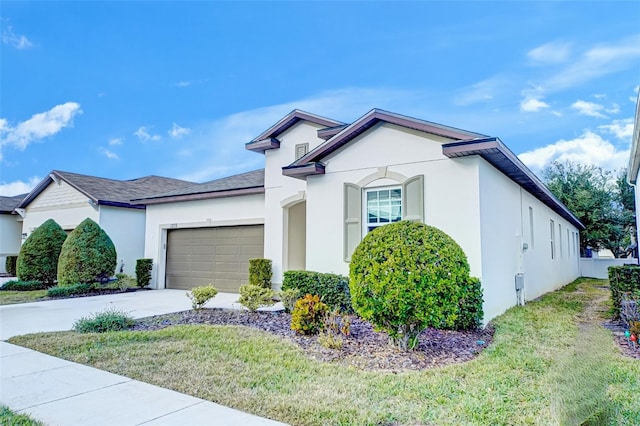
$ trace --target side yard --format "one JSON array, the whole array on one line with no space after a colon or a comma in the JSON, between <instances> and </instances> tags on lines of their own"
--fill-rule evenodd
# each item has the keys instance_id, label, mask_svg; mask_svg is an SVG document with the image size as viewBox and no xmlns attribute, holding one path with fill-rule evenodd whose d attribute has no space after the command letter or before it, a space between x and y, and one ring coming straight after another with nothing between
<instances>
[{"instance_id":1,"label":"side yard","mask_svg":"<svg viewBox=\"0 0 640 426\"><path fill-rule=\"evenodd\" d=\"M128 331L99 334L80 334L73 332L44 333L11 338L10 342L63 358L82 363L253 413L297 425L354 424L478 424L542 425L559 424L590 424L640 425L640 361L621 356L609 330L601 326L610 306L608 291L601 280L582 279L523 307L513 308L493 322L495 332L492 343L474 360L460 364L418 371L390 372L361 369L310 359L300 346L264 331L238 326L202 325L180 325L153 331Z\"/></svg>"}]
</instances>

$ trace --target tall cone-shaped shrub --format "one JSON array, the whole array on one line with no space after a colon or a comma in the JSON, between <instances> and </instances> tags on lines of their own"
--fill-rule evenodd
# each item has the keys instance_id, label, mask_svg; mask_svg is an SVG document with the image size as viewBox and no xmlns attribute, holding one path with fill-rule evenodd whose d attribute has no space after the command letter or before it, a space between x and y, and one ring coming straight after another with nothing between
<instances>
[{"instance_id":1,"label":"tall cone-shaped shrub","mask_svg":"<svg viewBox=\"0 0 640 426\"><path fill-rule=\"evenodd\" d=\"M57 271L58 259L64 242L67 237L66 233L53 219L49 219L34 230L25 241L20 250L16 270L18 278L23 281L40 281L44 283L51 284L55 282L57 275Z\"/></svg>"},{"instance_id":2,"label":"tall cone-shaped shrub","mask_svg":"<svg viewBox=\"0 0 640 426\"><path fill-rule=\"evenodd\" d=\"M102 281L113 275L117 264L117 255L115 247L111 239L101 227L88 217L76 227L68 237L63 246L60 255L58 265L58 285L65 286L82 283L90 283Z\"/></svg>"}]
</instances>

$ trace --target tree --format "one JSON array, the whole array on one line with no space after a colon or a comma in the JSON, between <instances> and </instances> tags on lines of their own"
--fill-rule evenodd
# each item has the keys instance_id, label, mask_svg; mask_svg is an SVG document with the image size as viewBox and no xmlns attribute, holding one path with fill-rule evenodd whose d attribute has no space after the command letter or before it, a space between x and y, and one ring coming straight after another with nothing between
<instances>
[{"instance_id":1,"label":"tree","mask_svg":"<svg viewBox=\"0 0 640 426\"><path fill-rule=\"evenodd\" d=\"M90 283L102 281L114 274L117 263L117 256L115 247L111 239L101 227L88 217L74 229L63 244L58 263L58 283L62 286L83 283Z\"/></svg>"},{"instance_id":2,"label":"tree","mask_svg":"<svg viewBox=\"0 0 640 426\"><path fill-rule=\"evenodd\" d=\"M633 192L623 180L624 170L616 177L613 172L594 166L567 161L565 162L554 162L543 170L542 175L546 185L559 200L563 202L576 217L585 225L586 229L580 233L580 243L582 252L587 247L591 247L596 250L603 249L610 249L616 257L623 253L630 241L632 223L634 216L630 213L633 209Z\"/></svg>"},{"instance_id":3,"label":"tree","mask_svg":"<svg viewBox=\"0 0 640 426\"><path fill-rule=\"evenodd\" d=\"M58 259L64 242L67 236L64 230L52 219L48 219L34 230L22 245L17 262L17 275L20 280L27 281L33 280L42 282L48 284L52 284L56 281Z\"/></svg>"}]
</instances>

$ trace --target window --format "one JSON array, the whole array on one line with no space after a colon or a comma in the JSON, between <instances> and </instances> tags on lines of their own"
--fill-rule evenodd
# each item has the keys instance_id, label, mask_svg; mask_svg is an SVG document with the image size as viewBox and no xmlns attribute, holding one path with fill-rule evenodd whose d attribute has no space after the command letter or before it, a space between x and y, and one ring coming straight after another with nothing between
<instances>
[{"instance_id":1,"label":"window","mask_svg":"<svg viewBox=\"0 0 640 426\"><path fill-rule=\"evenodd\" d=\"M567 240L567 257L569 257L571 256L570 241L570 233L569 229L566 230Z\"/></svg>"},{"instance_id":2,"label":"window","mask_svg":"<svg viewBox=\"0 0 640 426\"><path fill-rule=\"evenodd\" d=\"M550 220L550 237L551 255L551 259L555 259L555 224L553 220Z\"/></svg>"},{"instance_id":3,"label":"window","mask_svg":"<svg viewBox=\"0 0 640 426\"><path fill-rule=\"evenodd\" d=\"M401 187L390 187L388 188L365 189L365 195L364 230L363 235L378 227L390 223L402 221L402 191Z\"/></svg>"},{"instance_id":4,"label":"window","mask_svg":"<svg viewBox=\"0 0 640 426\"><path fill-rule=\"evenodd\" d=\"M559 246L559 250L560 258L564 257L563 256L563 243L562 232L562 228L561 224L558 224L558 228Z\"/></svg>"},{"instance_id":5,"label":"window","mask_svg":"<svg viewBox=\"0 0 640 426\"><path fill-rule=\"evenodd\" d=\"M300 144L296 144L295 147L295 160L299 159L308 153L309 145L308 143L304 143Z\"/></svg>"},{"instance_id":6,"label":"window","mask_svg":"<svg viewBox=\"0 0 640 426\"><path fill-rule=\"evenodd\" d=\"M530 240L530 245L532 249L534 246L534 224L533 209L530 205L529 210L529 220Z\"/></svg>"}]
</instances>

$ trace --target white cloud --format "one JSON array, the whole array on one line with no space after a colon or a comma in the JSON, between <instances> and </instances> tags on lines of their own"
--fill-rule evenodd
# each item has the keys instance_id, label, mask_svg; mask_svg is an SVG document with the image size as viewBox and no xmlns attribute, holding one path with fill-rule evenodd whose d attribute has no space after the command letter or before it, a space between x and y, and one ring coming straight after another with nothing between
<instances>
[{"instance_id":1,"label":"white cloud","mask_svg":"<svg viewBox=\"0 0 640 426\"><path fill-rule=\"evenodd\" d=\"M598 128L612 134L617 138L626 141L630 142L633 133L634 123L633 118L627 118L629 119L614 120L611 124L598 126Z\"/></svg>"},{"instance_id":2,"label":"white cloud","mask_svg":"<svg viewBox=\"0 0 640 426\"><path fill-rule=\"evenodd\" d=\"M599 135L586 129L581 136L571 140L560 140L555 143L523 153L519 155L520 160L534 171L539 171L549 164L554 161L571 161L586 164L591 164L602 167L606 169L618 169L625 166L629 157L629 149L620 150L613 144Z\"/></svg>"},{"instance_id":3,"label":"white cloud","mask_svg":"<svg viewBox=\"0 0 640 426\"><path fill-rule=\"evenodd\" d=\"M458 105L465 106L481 102L491 101L495 96L497 91L501 85L499 77L495 77L478 82L464 89L458 94L454 100L454 103Z\"/></svg>"},{"instance_id":4,"label":"white cloud","mask_svg":"<svg viewBox=\"0 0 640 426\"><path fill-rule=\"evenodd\" d=\"M605 109L606 112L612 114L616 114L620 112L620 108L618 104L614 103L611 106L611 107Z\"/></svg>"},{"instance_id":5,"label":"white cloud","mask_svg":"<svg viewBox=\"0 0 640 426\"><path fill-rule=\"evenodd\" d=\"M577 111L579 114L599 118L608 118L601 111L605 110L604 106L599 104L581 100L578 100L571 105L571 108Z\"/></svg>"},{"instance_id":6,"label":"white cloud","mask_svg":"<svg viewBox=\"0 0 640 426\"><path fill-rule=\"evenodd\" d=\"M30 177L26 182L20 180L12 182L6 183L4 182L0 183L0 195L5 196L13 196L27 193L31 191L42 179L41 177Z\"/></svg>"},{"instance_id":7,"label":"white cloud","mask_svg":"<svg viewBox=\"0 0 640 426\"><path fill-rule=\"evenodd\" d=\"M19 50L26 49L34 47L34 43L29 40L26 36L17 34L13 32L13 28L9 24L2 32L2 43L5 44L10 45Z\"/></svg>"},{"instance_id":8,"label":"white cloud","mask_svg":"<svg viewBox=\"0 0 640 426\"><path fill-rule=\"evenodd\" d=\"M115 153L103 147L100 147L99 150L105 157L112 160L116 160L119 159L119 156Z\"/></svg>"},{"instance_id":9,"label":"white cloud","mask_svg":"<svg viewBox=\"0 0 640 426\"><path fill-rule=\"evenodd\" d=\"M109 145L112 146L118 146L123 144L124 139L122 138L111 138L108 142Z\"/></svg>"},{"instance_id":10,"label":"white cloud","mask_svg":"<svg viewBox=\"0 0 640 426\"><path fill-rule=\"evenodd\" d=\"M528 57L535 62L546 64L561 63L567 60L571 51L571 43L551 42L530 50L527 54Z\"/></svg>"},{"instance_id":11,"label":"white cloud","mask_svg":"<svg viewBox=\"0 0 640 426\"><path fill-rule=\"evenodd\" d=\"M189 87L192 83L189 81L180 81L175 84L176 87Z\"/></svg>"},{"instance_id":12,"label":"white cloud","mask_svg":"<svg viewBox=\"0 0 640 426\"><path fill-rule=\"evenodd\" d=\"M521 111L530 112L536 112L542 109L551 107L550 105L538 99L532 98L526 98L521 102L520 107Z\"/></svg>"},{"instance_id":13,"label":"white cloud","mask_svg":"<svg viewBox=\"0 0 640 426\"><path fill-rule=\"evenodd\" d=\"M174 123L173 122L173 127L168 132L171 137L178 139L191 133L191 129L179 126L178 124Z\"/></svg>"},{"instance_id":14,"label":"white cloud","mask_svg":"<svg viewBox=\"0 0 640 426\"><path fill-rule=\"evenodd\" d=\"M47 112L35 114L29 119L19 123L15 127L11 127L6 119L0 119L0 145L11 145L23 151L30 143L39 141L47 137L55 135L64 128L72 125L74 116L82 113L79 103L71 102L55 106Z\"/></svg>"},{"instance_id":15,"label":"white cloud","mask_svg":"<svg viewBox=\"0 0 640 426\"><path fill-rule=\"evenodd\" d=\"M153 135L149 133L149 128L145 126L141 126L132 134L138 137L140 141L144 142L151 141L157 141L161 139L161 136L157 134Z\"/></svg>"}]
</instances>

